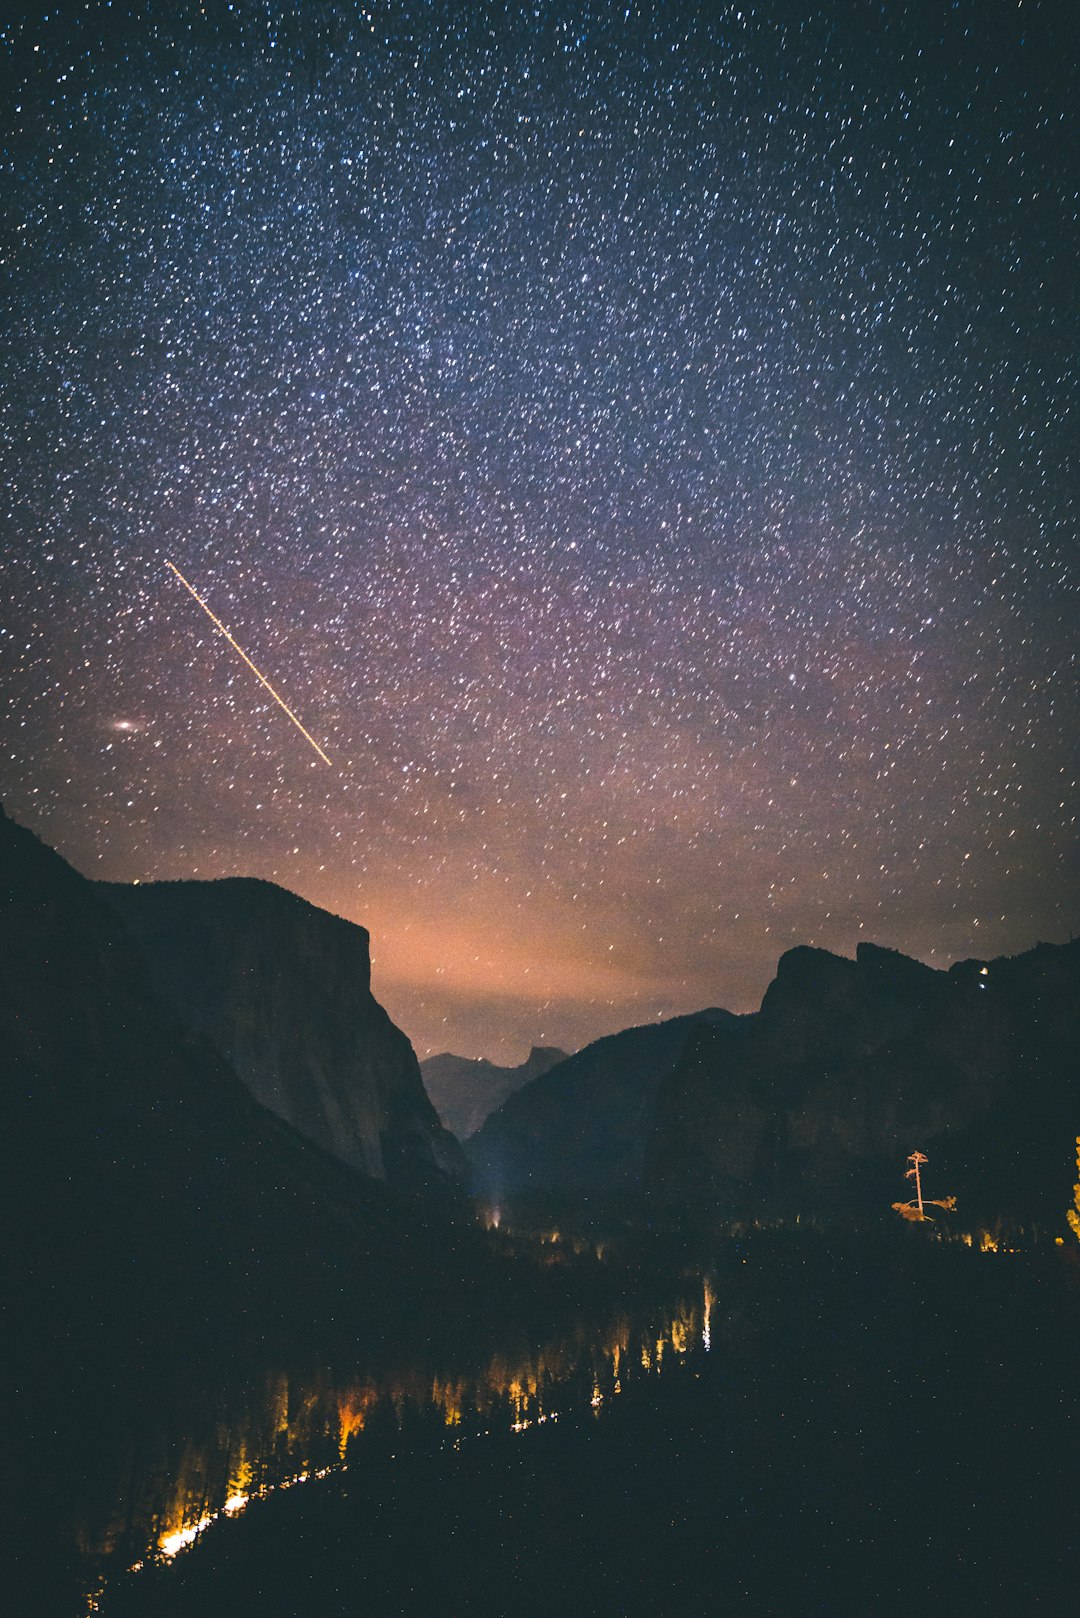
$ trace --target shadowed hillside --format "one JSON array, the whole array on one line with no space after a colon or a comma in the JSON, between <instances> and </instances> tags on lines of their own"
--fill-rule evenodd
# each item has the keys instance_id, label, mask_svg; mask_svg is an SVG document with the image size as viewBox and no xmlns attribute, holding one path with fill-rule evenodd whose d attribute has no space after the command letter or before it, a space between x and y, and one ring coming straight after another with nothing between
<instances>
[{"instance_id":1,"label":"shadowed hillside","mask_svg":"<svg viewBox=\"0 0 1080 1618\"><path fill-rule=\"evenodd\" d=\"M64 1379L76 1376L83 1360L130 1359L139 1340L169 1343L175 1333L204 1345L236 1332L288 1335L344 1319L371 1320L401 1290L404 1275L439 1265L438 1222L377 1180L342 1165L257 1102L217 1050L183 1025L154 992L138 948L96 887L0 811L0 1024L4 1047L1 1175L8 1236L6 1297L21 1322L17 1346L29 1385L47 1383L52 1355Z\"/></svg>"},{"instance_id":2,"label":"shadowed hillside","mask_svg":"<svg viewBox=\"0 0 1080 1618\"><path fill-rule=\"evenodd\" d=\"M638 1186L655 1090L680 1054L689 1034L697 1026L735 1022L728 1012L714 1009L624 1031L594 1042L513 1094L467 1144L477 1189L493 1199L530 1190L582 1193L633 1190Z\"/></svg>"},{"instance_id":3,"label":"shadowed hillside","mask_svg":"<svg viewBox=\"0 0 1080 1618\"><path fill-rule=\"evenodd\" d=\"M957 1194L966 1214L1060 1215L1069 1183L1074 1138L1080 1123L1080 941L1061 946L1043 945L1012 959L960 962L947 972L933 970L890 950L862 944L854 961L804 947L784 954L758 1013L729 1026L696 1029L676 1069L660 1088L647 1163L648 1184L660 1201L699 1205L726 1214L869 1210L906 1195L902 1173L906 1154L917 1148L930 1154L933 1194Z\"/></svg>"}]
</instances>

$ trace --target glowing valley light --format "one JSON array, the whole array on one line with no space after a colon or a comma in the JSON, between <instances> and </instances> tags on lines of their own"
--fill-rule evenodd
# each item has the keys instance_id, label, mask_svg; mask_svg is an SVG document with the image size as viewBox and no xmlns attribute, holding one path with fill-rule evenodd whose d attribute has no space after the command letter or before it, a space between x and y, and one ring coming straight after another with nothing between
<instances>
[{"instance_id":1,"label":"glowing valley light","mask_svg":"<svg viewBox=\"0 0 1080 1618\"><path fill-rule=\"evenodd\" d=\"M321 1481L332 1474L348 1471L345 1464L303 1470L274 1483L263 1484L254 1494L234 1493L227 1498L219 1511L203 1514L197 1521L159 1538L156 1553L163 1559L172 1560L183 1550L190 1546L212 1525L224 1516L236 1516L244 1512L255 1499L309 1482L313 1479ZM129 1567L128 1572L137 1571L144 1563L140 1562Z\"/></svg>"},{"instance_id":2,"label":"glowing valley light","mask_svg":"<svg viewBox=\"0 0 1080 1618\"><path fill-rule=\"evenodd\" d=\"M175 575L197 602L218 630L252 671L323 761L333 768L333 762L323 750L271 683L261 672L217 616L175 565L167 558L165 564Z\"/></svg>"},{"instance_id":3,"label":"glowing valley light","mask_svg":"<svg viewBox=\"0 0 1080 1618\"><path fill-rule=\"evenodd\" d=\"M163 1537L159 1542L158 1550L164 1558L172 1559L183 1549L192 1544L201 1533L215 1520L213 1516L205 1516L197 1522Z\"/></svg>"},{"instance_id":4,"label":"glowing valley light","mask_svg":"<svg viewBox=\"0 0 1080 1618\"><path fill-rule=\"evenodd\" d=\"M696 1302L684 1301L639 1334L624 1316L611 1322L606 1334L590 1345L574 1335L510 1361L497 1354L477 1371L431 1376L419 1370L407 1371L381 1386L367 1379L352 1385L307 1391L302 1399L291 1398L287 1378L274 1378L258 1423L216 1433L215 1445L225 1445L228 1468L220 1499L206 1500L206 1479L215 1473L222 1449L201 1450L192 1474L181 1478L153 1539L125 1571L132 1574L151 1562L170 1563L196 1543L213 1524L242 1515L258 1501L284 1490L347 1473L349 1441L366 1428L368 1415L384 1400L393 1405L401 1420L409 1407L440 1411L453 1449L501 1429L519 1435L559 1421L560 1392L600 1416L636 1377L638 1359L645 1373L661 1373L700 1340L708 1350L710 1317L714 1298L708 1279L700 1279ZM87 1614L99 1610L104 1581L85 1597ZM304 1409L303 1420L290 1424L290 1406ZM317 1464L319 1446L337 1458ZM539 1245L549 1247L553 1232L544 1232ZM268 1475L281 1464L288 1468L284 1475ZM574 1381L587 1367L588 1381Z\"/></svg>"}]
</instances>

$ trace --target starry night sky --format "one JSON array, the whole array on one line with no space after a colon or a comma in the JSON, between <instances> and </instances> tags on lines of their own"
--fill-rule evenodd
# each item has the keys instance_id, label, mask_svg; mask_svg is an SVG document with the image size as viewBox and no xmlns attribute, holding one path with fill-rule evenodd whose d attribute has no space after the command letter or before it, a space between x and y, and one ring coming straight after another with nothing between
<instances>
[{"instance_id":1,"label":"starry night sky","mask_svg":"<svg viewBox=\"0 0 1080 1618\"><path fill-rule=\"evenodd\" d=\"M1066 938L1080 921L1077 854L1077 375L1080 350L1075 6L974 0L853 5L530 4L194 5L41 6L3 32L3 632L0 636L0 792L7 808L95 878L263 875L372 929L375 991L418 1046L516 1060L541 1039L571 1047L616 1028L708 1004L751 1009L785 947L807 941L848 953L866 937L940 964ZM165 568L179 565L335 762L324 765Z\"/></svg>"}]
</instances>

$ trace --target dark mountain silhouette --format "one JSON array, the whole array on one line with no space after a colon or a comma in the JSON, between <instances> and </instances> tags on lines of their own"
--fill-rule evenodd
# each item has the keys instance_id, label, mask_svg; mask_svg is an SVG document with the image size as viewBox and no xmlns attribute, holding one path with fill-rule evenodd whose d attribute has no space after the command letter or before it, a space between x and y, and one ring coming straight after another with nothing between
<instances>
[{"instance_id":1,"label":"dark mountain silhouette","mask_svg":"<svg viewBox=\"0 0 1080 1618\"><path fill-rule=\"evenodd\" d=\"M957 963L950 971L935 971L894 951L862 944L854 961L806 947L784 954L758 1013L733 1023L694 1029L678 1064L660 1088L646 1162L646 1181L657 1199L738 1214L878 1210L909 1195L902 1177L908 1152L927 1152L929 1195L957 1194L967 1215L1059 1216L1068 1199L1075 1139L1080 1121L1080 941L1061 946L1041 945L1017 958Z\"/></svg>"},{"instance_id":2,"label":"dark mountain silhouette","mask_svg":"<svg viewBox=\"0 0 1080 1618\"><path fill-rule=\"evenodd\" d=\"M19 1323L18 1344L31 1362L40 1345L61 1354L65 1375L84 1352L130 1357L130 1343L145 1334L160 1344L174 1327L213 1338L223 1322L263 1322L336 1309L348 1286L359 1294L401 1222L401 1204L387 1187L338 1163L257 1103L217 1051L183 1025L153 992L136 946L98 888L0 811L0 1024L3 1052L0 1170L5 1218L5 1299Z\"/></svg>"},{"instance_id":3,"label":"dark mountain silhouette","mask_svg":"<svg viewBox=\"0 0 1080 1618\"><path fill-rule=\"evenodd\" d=\"M515 1067L499 1066L483 1058L469 1058L447 1053L432 1056L421 1063L421 1072L427 1092L445 1126L461 1141L478 1132L484 1122L513 1092L567 1058L567 1053L554 1047L534 1046L525 1062Z\"/></svg>"},{"instance_id":4,"label":"dark mountain silhouette","mask_svg":"<svg viewBox=\"0 0 1080 1618\"><path fill-rule=\"evenodd\" d=\"M466 1144L476 1189L490 1198L527 1191L589 1192L626 1191L638 1186L655 1090L681 1053L689 1033L699 1025L725 1025L736 1020L726 1011L709 1010L627 1030L597 1040L514 1093Z\"/></svg>"},{"instance_id":5,"label":"dark mountain silhouette","mask_svg":"<svg viewBox=\"0 0 1080 1618\"><path fill-rule=\"evenodd\" d=\"M351 1166L409 1189L465 1179L465 1162L457 1142L443 1129L426 1094L412 1045L370 993L369 937L365 929L319 909L274 884L247 878L129 885L101 884L99 889L142 951L152 986L185 1026L208 1040L257 1099L316 1144Z\"/></svg>"}]
</instances>

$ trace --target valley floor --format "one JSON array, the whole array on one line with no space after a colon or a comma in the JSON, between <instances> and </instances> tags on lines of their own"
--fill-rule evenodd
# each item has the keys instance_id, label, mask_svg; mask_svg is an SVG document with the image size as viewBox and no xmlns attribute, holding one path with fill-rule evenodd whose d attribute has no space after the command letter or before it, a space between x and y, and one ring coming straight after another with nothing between
<instances>
[{"instance_id":1,"label":"valley floor","mask_svg":"<svg viewBox=\"0 0 1080 1618\"><path fill-rule=\"evenodd\" d=\"M627 1335L619 1398L606 1385L575 1404L567 1383L561 1420L510 1426L407 1424L350 1453L349 1470L308 1489L279 1492L209 1531L191 1552L116 1584L103 1607L111 1618L198 1618L257 1611L261 1618L391 1618L527 1618L534 1614L647 1616L696 1612L884 1618L919 1611L985 1615L1060 1611L1080 1586L1080 1524L1074 1508L1080 1476L1080 1272L1068 1247L1007 1254L928 1244L920 1231L902 1231L902 1241L769 1232L729 1239L713 1252L703 1341L701 1304L687 1305L658 1357L646 1332ZM692 1286L685 1267L673 1288Z\"/></svg>"}]
</instances>

